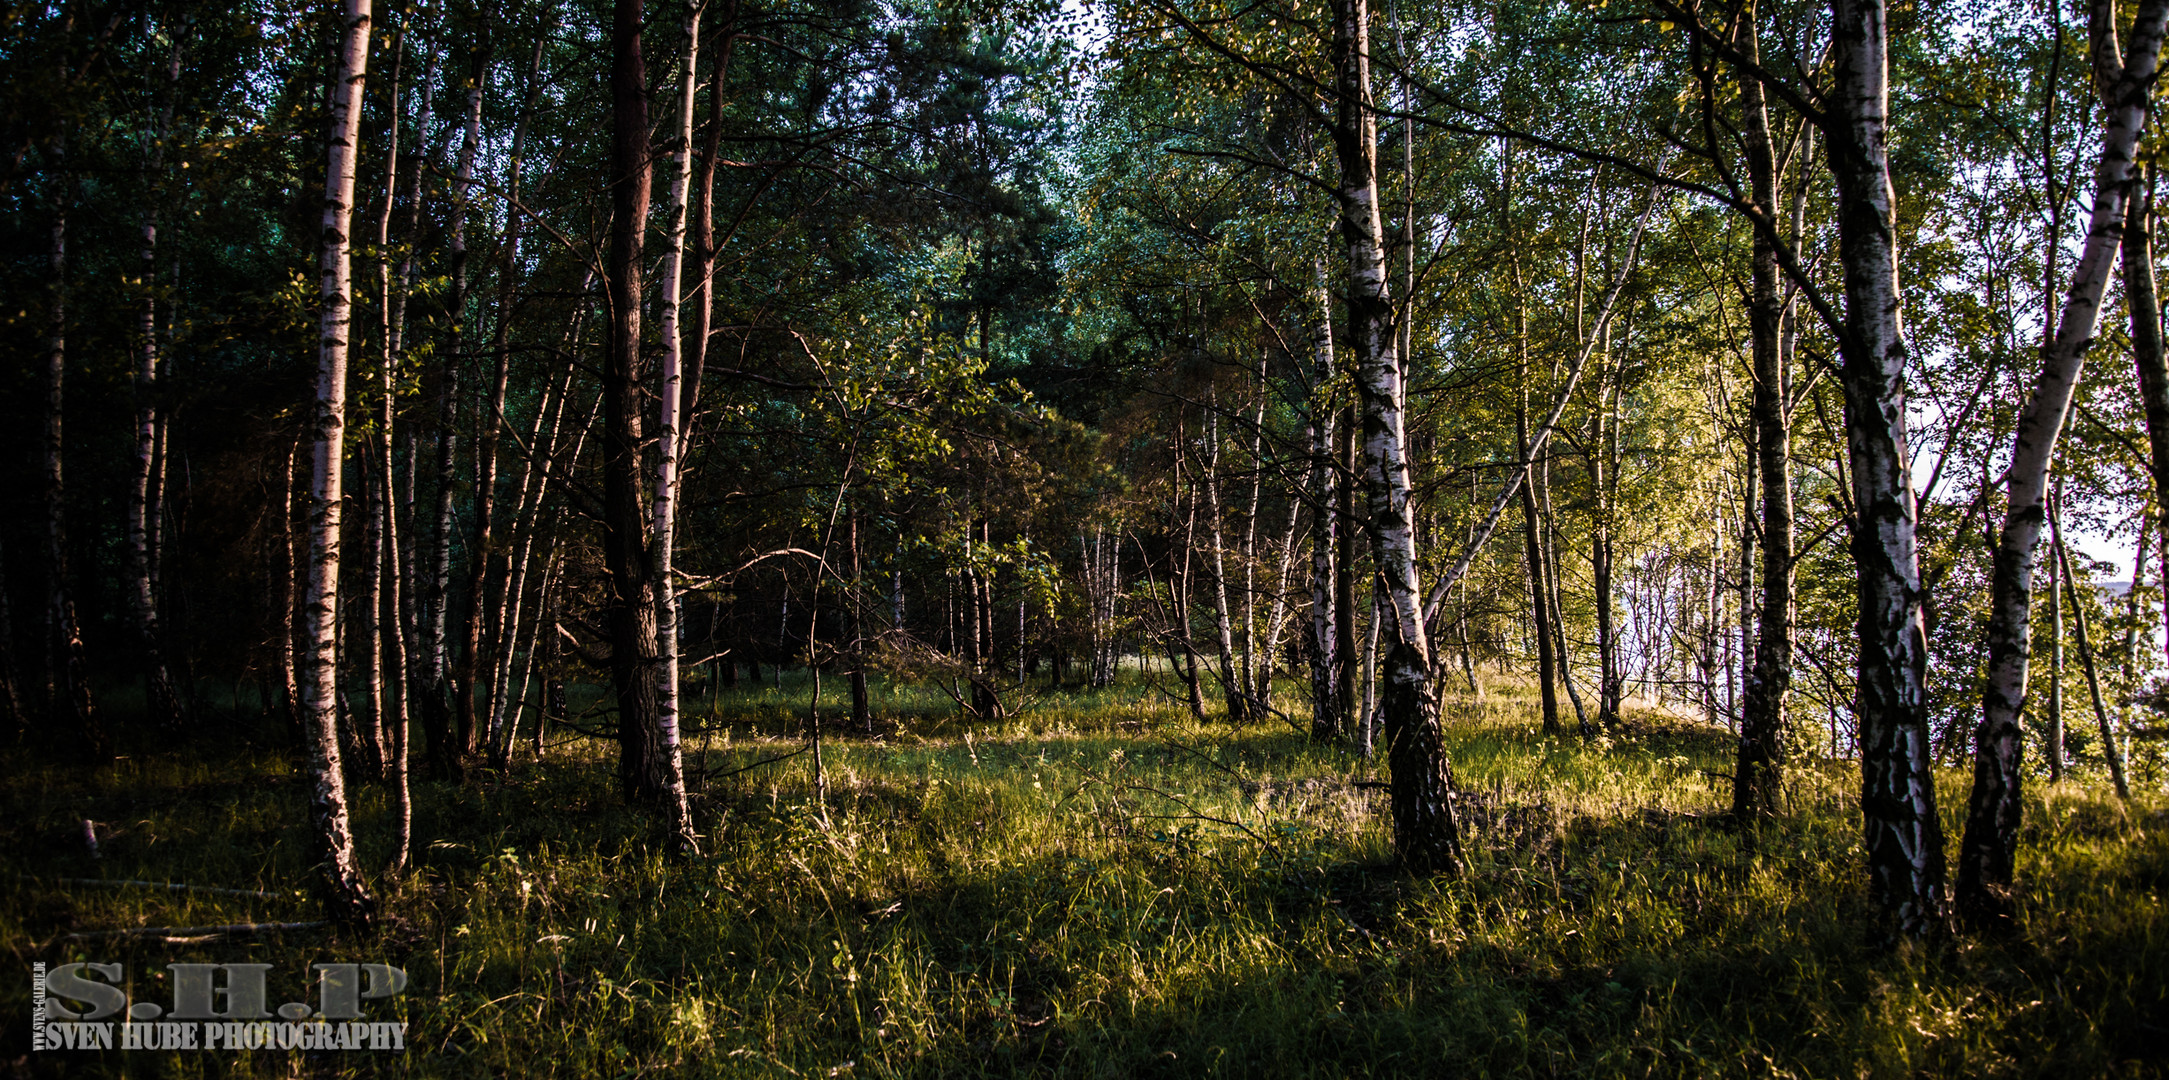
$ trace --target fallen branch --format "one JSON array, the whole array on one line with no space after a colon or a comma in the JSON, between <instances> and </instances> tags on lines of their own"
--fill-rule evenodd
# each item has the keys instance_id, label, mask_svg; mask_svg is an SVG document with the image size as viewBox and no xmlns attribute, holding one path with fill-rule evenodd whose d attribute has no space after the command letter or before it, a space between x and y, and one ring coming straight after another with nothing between
<instances>
[{"instance_id":1,"label":"fallen branch","mask_svg":"<svg viewBox=\"0 0 2169 1080\"><path fill-rule=\"evenodd\" d=\"M62 885L83 885L117 887L123 886L251 897L270 899L290 899L294 897L265 891L197 886L185 884L147 881L127 879L39 878L26 875L17 875L21 880L42 881L53 881Z\"/></svg>"},{"instance_id":2,"label":"fallen branch","mask_svg":"<svg viewBox=\"0 0 2169 1080\"><path fill-rule=\"evenodd\" d=\"M64 935L58 941L85 940L118 937L162 937L170 942L179 938L194 938L243 934L269 933L320 928L329 925L326 921L315 921L280 923L246 923L199 927L146 927L83 932Z\"/></svg>"}]
</instances>

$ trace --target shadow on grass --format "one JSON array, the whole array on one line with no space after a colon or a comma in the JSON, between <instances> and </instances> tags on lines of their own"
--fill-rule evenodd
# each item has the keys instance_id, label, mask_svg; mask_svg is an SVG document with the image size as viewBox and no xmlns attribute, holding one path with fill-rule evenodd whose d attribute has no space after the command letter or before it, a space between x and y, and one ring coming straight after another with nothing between
<instances>
[{"instance_id":1,"label":"shadow on grass","mask_svg":"<svg viewBox=\"0 0 2169 1080\"><path fill-rule=\"evenodd\" d=\"M1711 827L1724 734L1690 727L1624 732L1607 747L1543 738L1501 705L1451 726L1471 865L1462 878L1409 879L1389 865L1367 763L1284 730L1022 718L997 730L834 739L828 751L832 798L814 808L805 757L715 780L695 800L708 853L690 861L664 859L654 816L617 800L608 746L577 742L501 778L416 786L416 869L381 885L397 925L367 940L322 932L195 943L54 941L72 930L314 918L308 902L56 886L54 877L132 878L295 893L309 874L302 788L283 754L205 746L149 751L102 769L47 765L14 751L0 757L0 841L17 876L0 882L0 935L20 960L118 959L162 1001L164 963L254 961L274 964L274 993L297 997L310 962L393 962L413 976L396 1010L411 1023L408 1054L24 1055L22 1025L9 1026L4 1056L34 1075L364 1074L585 1076L672 1075L2108 1075L2161 1070L2169 958L2161 906L2169 869L2158 799L2132 814L2077 788L2037 803L2024 872L2031 886L2016 936L1895 950L1878 945L1861 893L1845 765L1803 769L1798 813L1742 833ZM797 746L750 722L709 753L720 772ZM389 824L381 788L357 786L356 824L368 866L382 867ZM93 862L75 834L84 817L100 823L102 858ZM0 1009L29 1007L18 979L0 991Z\"/></svg>"}]
</instances>

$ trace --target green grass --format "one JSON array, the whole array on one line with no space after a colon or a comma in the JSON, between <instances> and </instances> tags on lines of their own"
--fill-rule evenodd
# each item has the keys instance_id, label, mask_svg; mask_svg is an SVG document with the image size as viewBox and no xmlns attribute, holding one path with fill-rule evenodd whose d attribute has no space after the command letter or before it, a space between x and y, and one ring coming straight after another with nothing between
<instances>
[{"instance_id":1,"label":"green grass","mask_svg":"<svg viewBox=\"0 0 2169 1080\"><path fill-rule=\"evenodd\" d=\"M1717 826L1728 741L1722 732L1676 723L1592 746L1540 737L1520 696L1448 703L1448 730L1470 838L1467 875L1413 880L1392 870L1370 764L1281 728L1195 727L1180 707L1134 680L1090 696L1040 695L997 729L966 730L938 690L876 686L877 739L835 733L843 684L828 679L828 806L813 806L809 755L713 781L694 800L707 854L680 862L659 854L657 822L616 799L610 746L575 737L505 778L417 787L418 868L378 886L394 924L372 939L315 931L190 944L54 940L79 929L310 919L304 787L286 753L236 744L141 749L102 770L52 765L19 749L0 759L0 842L12 877L0 881L0 936L19 961L122 960L151 1001L170 996L156 977L170 961L270 962L273 1003L299 998L307 963L385 961L406 967L413 982L391 1013L409 1020L409 1053L53 1053L27 1060L29 1075L274 1075L403 1072L435 1076L1347 1075L1654 1076L2159 1076L2169 1063L2169 801L2153 790L2123 808L2095 782L2032 786L2016 933L1895 948L1879 943L1861 879L1850 762L1799 768L1789 816L1748 833ZM723 694L714 729L689 736L689 758L719 773L794 749L806 691L798 673L782 692L748 686ZM285 900L53 885L56 876L135 878L296 893ZM382 790L362 787L356 817L366 863L382 867L389 833ZM26 1053L27 977L0 987L9 1060ZM1954 772L1939 790L1953 847L1966 788ZM102 822L103 860L91 862L78 838L82 817Z\"/></svg>"}]
</instances>

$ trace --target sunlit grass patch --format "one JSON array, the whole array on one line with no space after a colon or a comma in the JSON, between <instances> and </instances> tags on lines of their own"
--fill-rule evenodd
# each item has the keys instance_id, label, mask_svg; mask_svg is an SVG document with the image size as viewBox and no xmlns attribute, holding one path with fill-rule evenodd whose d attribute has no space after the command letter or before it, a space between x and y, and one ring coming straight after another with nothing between
<instances>
[{"instance_id":1,"label":"sunlit grass patch","mask_svg":"<svg viewBox=\"0 0 2169 1080\"><path fill-rule=\"evenodd\" d=\"M2161 1069L2169 961L2160 901L2169 878L2163 799L2150 792L2125 808L2094 785L2035 791L2016 935L1892 949L1875 936L1861 885L1851 763L1805 763L1795 772L1791 814L1744 831L1720 825L1729 742L1722 732L1645 716L1599 745L1540 734L1520 696L1449 700L1446 717L1468 835L1465 876L1414 880L1392 869L1375 763L1282 726L1197 725L1182 704L1130 679L1090 707L1047 694L998 725L969 727L926 697L882 689L921 714L886 716L872 739L829 727L826 803L815 802L809 754L746 769L797 749L807 701L795 672L782 695L742 686L689 742L704 855L665 859L655 819L618 802L610 745L573 737L506 777L417 786L417 866L378 885L396 923L372 939L313 932L187 945L55 940L82 929L314 918L307 901L59 886L54 877L136 878L293 893L309 880L301 785L279 751L145 750L101 772L12 759L0 788L0 832L18 876L0 882L0 932L21 960L124 959L139 979L173 961L259 959L289 973L326 960L386 960L413 975L397 1011L411 1022L409 1054L80 1055L68 1070L160 1075L414 1072L424 1075L1351 1075L2109 1075ZM366 861L380 869L390 829L381 790L361 785L355 814ZM1949 774L1940 793L1954 844L1965 778ZM101 859L92 862L77 836L83 817L101 823ZM21 979L0 1007L28 1008Z\"/></svg>"}]
</instances>

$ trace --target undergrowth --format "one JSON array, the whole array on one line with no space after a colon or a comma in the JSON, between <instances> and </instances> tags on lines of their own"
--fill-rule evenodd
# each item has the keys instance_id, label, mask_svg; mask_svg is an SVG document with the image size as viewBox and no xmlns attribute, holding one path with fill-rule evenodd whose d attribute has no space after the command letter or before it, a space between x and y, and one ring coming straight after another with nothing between
<instances>
[{"instance_id":1,"label":"undergrowth","mask_svg":"<svg viewBox=\"0 0 2169 1080\"><path fill-rule=\"evenodd\" d=\"M9 1060L18 1075L834 1076L967 1075L1152 1076L2159 1076L2169 1060L2169 933L2163 918L2169 801L2147 792L2123 807L2096 782L2032 785L2014 932L1895 946L1882 939L1864 893L1852 762L1800 764L1783 817L1744 831L1722 823L1729 741L1722 731L1649 716L1597 744L1541 736L1522 697L1450 700L1446 720L1466 837L1466 872L1418 880L1395 872L1381 818L1380 766L1281 726L1200 725L1143 683L1024 701L1003 724L969 729L936 690L876 686L875 731L850 732L832 679L825 690L827 803L815 802L809 754L756 766L799 749L807 688L798 674L784 686L725 690L687 739L703 855L666 859L654 816L621 805L610 745L561 729L543 759L457 786L416 782L416 866L375 880L388 924L372 937L317 929L189 942L65 937L96 929L312 920L304 785L289 750L238 738L139 748L104 768L57 765L19 749L0 756L0 937L19 962L125 962L139 1000L165 1001L164 964L191 961L271 963L272 1003L301 997L311 962L385 962L405 968L412 983L370 1018L408 1020L407 1052L27 1052L28 977L0 986ZM355 817L366 864L383 867L390 833L383 789L359 784ZM271 891L278 899L58 884L57 878L135 879ZM1939 777L1946 832L1955 845L1965 777ZM97 821L102 858L90 858L81 821Z\"/></svg>"}]
</instances>

